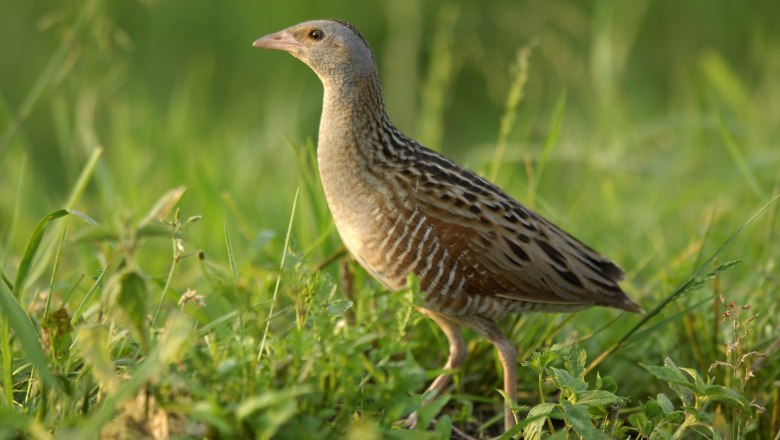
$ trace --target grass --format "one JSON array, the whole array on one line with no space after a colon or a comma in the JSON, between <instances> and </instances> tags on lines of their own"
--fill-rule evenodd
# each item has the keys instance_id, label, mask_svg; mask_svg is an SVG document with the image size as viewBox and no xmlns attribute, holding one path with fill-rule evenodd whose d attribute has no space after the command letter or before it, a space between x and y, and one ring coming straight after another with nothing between
<instances>
[{"instance_id":1,"label":"grass","mask_svg":"<svg viewBox=\"0 0 780 440\"><path fill-rule=\"evenodd\" d=\"M91 2L19 2L0 15L0 133L0 437L313 438L448 438L457 430L477 437L496 435L501 424L500 368L493 348L468 332L469 358L450 394L421 409L421 394L446 359L446 337L415 311L417 288L388 293L345 255L321 191L316 164L316 134L321 88L311 71L287 55L251 50L253 38L306 18L330 15L354 21L377 50L391 110L402 107L401 129L497 181L512 194L618 262L629 273L624 288L648 311L642 318L599 308L570 315L509 316L501 326L519 347L520 385L515 434L530 438L777 438L780 427L778 342L780 145L778 118L780 42L771 19L779 12L775 5L650 2L494 2L480 9L468 2L387 5L302 2L302 17L280 7L169 2ZM394 423L419 408L420 428L408 432Z\"/></svg>"}]
</instances>

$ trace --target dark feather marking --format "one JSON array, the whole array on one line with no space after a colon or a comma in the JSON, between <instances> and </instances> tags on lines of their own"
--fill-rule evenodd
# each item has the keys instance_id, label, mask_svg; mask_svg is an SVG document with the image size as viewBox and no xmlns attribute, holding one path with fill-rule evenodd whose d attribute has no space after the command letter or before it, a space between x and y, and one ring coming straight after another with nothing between
<instances>
[{"instance_id":1,"label":"dark feather marking","mask_svg":"<svg viewBox=\"0 0 780 440\"><path fill-rule=\"evenodd\" d=\"M494 185L470 170L465 169L463 175L467 177L473 184L482 190L480 193L484 195L490 192L500 197L505 197L504 193Z\"/></svg>"},{"instance_id":2,"label":"dark feather marking","mask_svg":"<svg viewBox=\"0 0 780 440\"><path fill-rule=\"evenodd\" d=\"M595 270L600 275L610 280L615 281L621 280L624 276L623 270L612 262L605 260L599 260L583 252L579 251L576 253L581 261Z\"/></svg>"},{"instance_id":3,"label":"dark feather marking","mask_svg":"<svg viewBox=\"0 0 780 440\"><path fill-rule=\"evenodd\" d=\"M541 249L554 261L564 267L566 267L566 263L565 258L561 253L545 241L536 239L534 240Z\"/></svg>"},{"instance_id":4,"label":"dark feather marking","mask_svg":"<svg viewBox=\"0 0 780 440\"><path fill-rule=\"evenodd\" d=\"M519 246L507 237L504 237L504 239L514 254L515 254L520 258L525 261L530 261L530 258L528 254Z\"/></svg>"},{"instance_id":5,"label":"dark feather marking","mask_svg":"<svg viewBox=\"0 0 780 440\"><path fill-rule=\"evenodd\" d=\"M529 218L529 214L522 208L520 207L515 207L514 209L514 213L518 215L520 218L528 220L527 219Z\"/></svg>"},{"instance_id":6,"label":"dark feather marking","mask_svg":"<svg viewBox=\"0 0 780 440\"><path fill-rule=\"evenodd\" d=\"M623 270L613 263L608 261L598 261L592 258L588 258L593 261L594 261L604 275L613 280L620 280L624 275Z\"/></svg>"},{"instance_id":7,"label":"dark feather marking","mask_svg":"<svg viewBox=\"0 0 780 440\"><path fill-rule=\"evenodd\" d=\"M554 270L565 280L571 284L578 287L584 287L580 279L576 275L569 271L563 270L558 269L557 267L553 266Z\"/></svg>"},{"instance_id":8,"label":"dark feather marking","mask_svg":"<svg viewBox=\"0 0 780 440\"><path fill-rule=\"evenodd\" d=\"M512 263L519 266L522 266L522 264L514 259L506 253L504 252L501 253L505 256L506 260L507 259Z\"/></svg>"},{"instance_id":9,"label":"dark feather marking","mask_svg":"<svg viewBox=\"0 0 780 440\"><path fill-rule=\"evenodd\" d=\"M605 283L587 276L588 280L598 286L606 290L616 293L624 293L621 288L617 285L613 283Z\"/></svg>"}]
</instances>

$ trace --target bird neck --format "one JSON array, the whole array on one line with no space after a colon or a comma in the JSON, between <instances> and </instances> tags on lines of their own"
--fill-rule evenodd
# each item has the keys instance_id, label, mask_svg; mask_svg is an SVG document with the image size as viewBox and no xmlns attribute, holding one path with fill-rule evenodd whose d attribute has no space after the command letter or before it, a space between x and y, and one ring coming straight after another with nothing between
<instances>
[{"instance_id":1,"label":"bird neck","mask_svg":"<svg viewBox=\"0 0 780 440\"><path fill-rule=\"evenodd\" d=\"M340 78L332 81L323 81L324 87L323 107L319 135L319 155L327 160L334 159L338 156L345 158L353 149L360 148L362 156L371 156L371 148L378 144L373 141L381 138L382 131L392 127L386 114L378 75L374 74L367 77Z\"/></svg>"},{"instance_id":2,"label":"bird neck","mask_svg":"<svg viewBox=\"0 0 780 440\"><path fill-rule=\"evenodd\" d=\"M324 81L323 114L323 120L338 118L341 124L347 122L352 125L356 125L361 128L363 123L376 119L381 120L387 120L380 83L378 75L374 74L370 76L349 78L345 77L335 78L329 82ZM339 128L349 128L343 126Z\"/></svg>"},{"instance_id":3,"label":"bird neck","mask_svg":"<svg viewBox=\"0 0 780 440\"><path fill-rule=\"evenodd\" d=\"M379 81L376 77L368 80L348 83L330 84L326 83L318 143L318 166L323 187L330 208L338 224L353 215L369 215L364 211L373 204L370 200L374 197L379 183L377 179L388 166L386 154L387 146L383 144L393 129L385 112Z\"/></svg>"}]
</instances>

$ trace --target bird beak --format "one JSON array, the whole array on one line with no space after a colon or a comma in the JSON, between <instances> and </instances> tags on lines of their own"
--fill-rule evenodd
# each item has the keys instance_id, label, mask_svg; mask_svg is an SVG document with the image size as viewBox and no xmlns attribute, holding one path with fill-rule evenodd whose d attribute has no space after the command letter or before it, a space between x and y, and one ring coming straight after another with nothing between
<instances>
[{"instance_id":1,"label":"bird beak","mask_svg":"<svg viewBox=\"0 0 780 440\"><path fill-rule=\"evenodd\" d=\"M286 29L279 32L262 37L256 40L253 44L254 47L269 49L281 50L289 52L293 49L302 45L297 41L289 30Z\"/></svg>"}]
</instances>

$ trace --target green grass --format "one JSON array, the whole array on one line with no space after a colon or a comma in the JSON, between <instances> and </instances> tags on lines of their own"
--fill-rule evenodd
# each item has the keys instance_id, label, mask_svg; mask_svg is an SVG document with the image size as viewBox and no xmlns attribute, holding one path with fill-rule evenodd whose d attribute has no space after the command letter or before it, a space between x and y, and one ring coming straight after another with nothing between
<instances>
[{"instance_id":1,"label":"green grass","mask_svg":"<svg viewBox=\"0 0 780 440\"><path fill-rule=\"evenodd\" d=\"M316 134L322 90L313 72L289 56L250 48L253 38L313 17L343 17L362 29L377 52L391 115L404 131L496 181L510 193L622 265L628 274L624 289L649 312L643 317L597 308L571 315L509 316L501 326L519 346L518 432L529 438L776 438L780 429L779 217L780 209L780 41L775 24L780 8L771 2L561 1L442 2L302 2L293 9L274 5L172 1L115 3L92 0L84 2L33 1L4 5L0 20L0 343L0 438L174 437L179 438L448 438L455 428L475 436L495 435L502 424L500 369L493 347L468 332L469 358L449 395L420 410L420 429L402 430L394 423L421 406L422 392L447 358L446 338L415 310L417 289L389 293L345 255L322 194L316 164Z\"/></svg>"}]
</instances>

